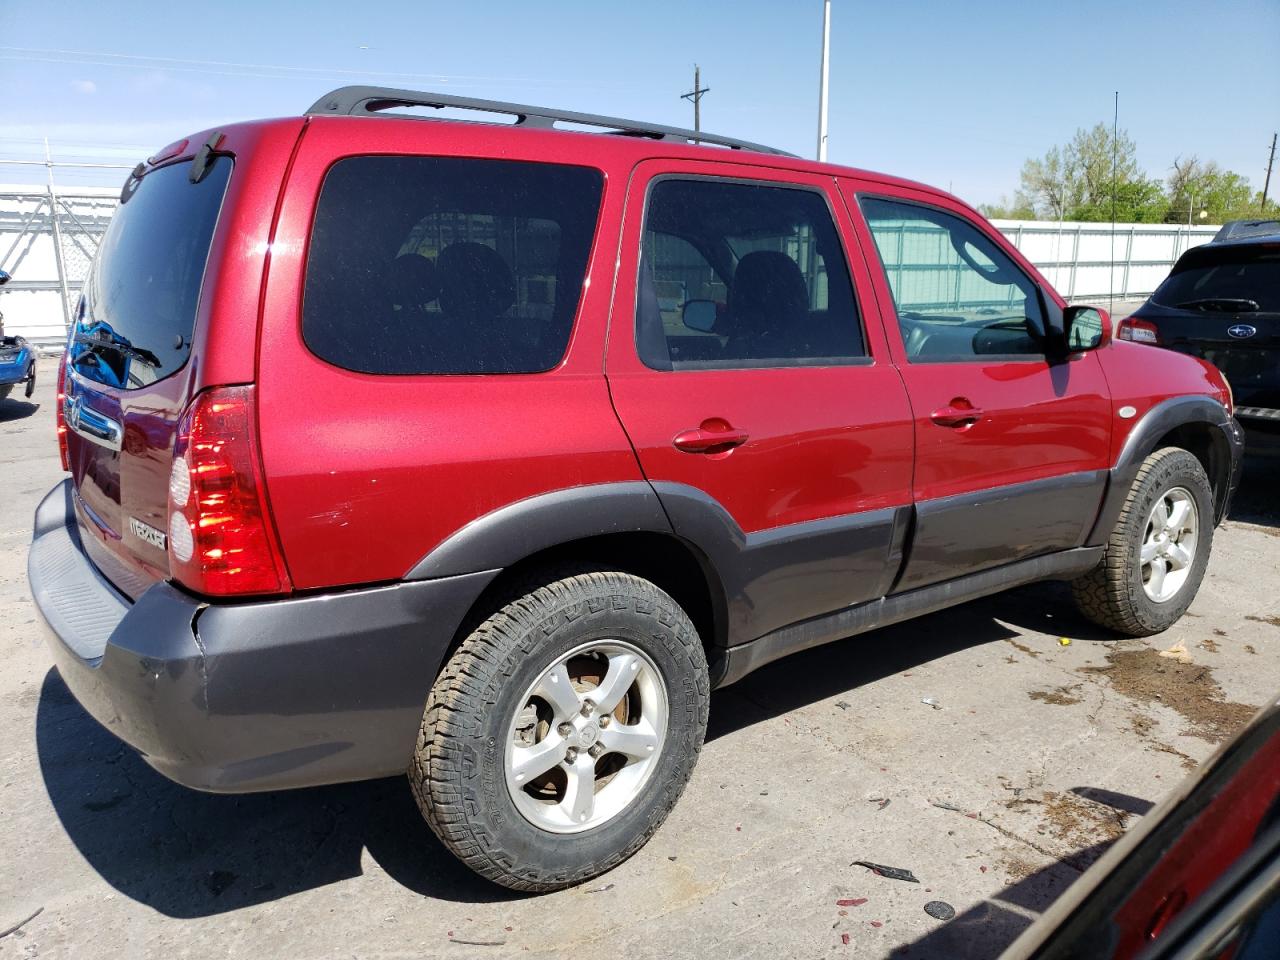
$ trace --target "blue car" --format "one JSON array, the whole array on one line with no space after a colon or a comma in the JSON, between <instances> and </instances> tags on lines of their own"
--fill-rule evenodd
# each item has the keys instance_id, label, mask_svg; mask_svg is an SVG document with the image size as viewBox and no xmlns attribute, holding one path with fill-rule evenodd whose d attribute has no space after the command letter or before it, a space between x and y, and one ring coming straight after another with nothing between
<instances>
[{"instance_id":1,"label":"blue car","mask_svg":"<svg viewBox=\"0 0 1280 960\"><path fill-rule=\"evenodd\" d=\"M25 396L30 398L34 392L36 376L36 352L25 339L15 336L0 336L0 401L5 400L16 385L25 384Z\"/></svg>"},{"instance_id":2,"label":"blue car","mask_svg":"<svg viewBox=\"0 0 1280 960\"><path fill-rule=\"evenodd\" d=\"M3 314L0 314L0 403L6 399L16 384L26 383L25 396L30 399L34 391L36 371L36 352L25 339L15 336L5 336L3 328ZM0 269L0 286L7 284L12 277L5 271Z\"/></svg>"}]
</instances>

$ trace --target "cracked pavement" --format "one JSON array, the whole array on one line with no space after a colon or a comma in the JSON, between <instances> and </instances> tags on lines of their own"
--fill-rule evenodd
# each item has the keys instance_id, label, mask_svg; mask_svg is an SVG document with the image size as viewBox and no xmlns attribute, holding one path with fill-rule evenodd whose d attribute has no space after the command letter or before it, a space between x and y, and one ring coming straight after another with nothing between
<instances>
[{"instance_id":1,"label":"cracked pavement","mask_svg":"<svg viewBox=\"0 0 1280 960\"><path fill-rule=\"evenodd\" d=\"M713 697L708 742L689 788L665 826L639 855L602 879L540 898L515 895L483 883L453 861L421 821L403 779L243 797L201 795L170 784L86 716L52 670L25 583L25 555L34 505L59 476L51 410L54 365L46 360L34 404L11 400L0 407L0 730L0 931L44 908L18 931L0 938L0 958L61 957L556 957L596 946L629 957L994 957L1102 851L1216 748L1180 692L1141 698L1119 652L1184 648L1214 716L1233 717L1273 696L1280 634L1280 455L1253 450L1234 517L1218 531L1208 575L1188 618L1151 641L1115 641L1078 617L1062 584L1037 585L781 660ZM908 868L920 884L877 876L854 860ZM931 899L949 902L958 916L943 923L922 910Z\"/></svg>"}]
</instances>

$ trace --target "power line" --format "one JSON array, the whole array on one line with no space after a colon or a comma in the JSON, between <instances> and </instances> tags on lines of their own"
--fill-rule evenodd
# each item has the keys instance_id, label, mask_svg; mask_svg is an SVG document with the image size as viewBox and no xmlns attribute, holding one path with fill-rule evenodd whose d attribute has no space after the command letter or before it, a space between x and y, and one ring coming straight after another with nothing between
<instances>
[{"instance_id":1,"label":"power line","mask_svg":"<svg viewBox=\"0 0 1280 960\"><path fill-rule=\"evenodd\" d=\"M20 143L40 145L47 139L51 145L70 147L91 147L95 148L106 147L125 149L149 149L148 145L133 142L106 140L65 140L57 138L0 136L0 143Z\"/></svg>"},{"instance_id":2,"label":"power line","mask_svg":"<svg viewBox=\"0 0 1280 960\"><path fill-rule=\"evenodd\" d=\"M286 64L241 63L235 60L198 60L173 56L150 56L138 54L115 54L103 51L47 49L39 47L0 46L0 60L26 60L41 63L81 64L85 67L124 67L136 69L158 69L181 70L191 73L210 73L216 76L291 79L287 74L296 74L297 79L322 79L328 77L358 77L432 83L558 83L531 77L493 77L476 74L406 73L319 67L296 67Z\"/></svg>"}]
</instances>

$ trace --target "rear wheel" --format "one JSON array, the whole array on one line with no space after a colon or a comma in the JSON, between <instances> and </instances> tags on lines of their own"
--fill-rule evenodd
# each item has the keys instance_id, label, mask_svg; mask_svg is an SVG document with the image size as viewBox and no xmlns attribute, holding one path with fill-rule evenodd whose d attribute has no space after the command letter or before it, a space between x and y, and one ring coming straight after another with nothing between
<instances>
[{"instance_id":1,"label":"rear wheel","mask_svg":"<svg viewBox=\"0 0 1280 960\"><path fill-rule=\"evenodd\" d=\"M1194 599L1207 567L1213 536L1213 499L1211 486L1198 458L1183 449L1170 447L1154 452L1142 465L1106 547L1102 563L1088 574L1072 582L1073 594L1080 611L1095 623L1129 636L1146 636L1164 631L1180 618Z\"/></svg>"},{"instance_id":2,"label":"rear wheel","mask_svg":"<svg viewBox=\"0 0 1280 960\"><path fill-rule=\"evenodd\" d=\"M483 876L517 890L544 891L572 885L603 873L634 853L659 827L686 785L703 741L710 688L702 645L685 612L653 583L621 572L581 571L562 576L513 600L478 626L451 657L430 695L409 777L423 815L448 849Z\"/></svg>"}]
</instances>

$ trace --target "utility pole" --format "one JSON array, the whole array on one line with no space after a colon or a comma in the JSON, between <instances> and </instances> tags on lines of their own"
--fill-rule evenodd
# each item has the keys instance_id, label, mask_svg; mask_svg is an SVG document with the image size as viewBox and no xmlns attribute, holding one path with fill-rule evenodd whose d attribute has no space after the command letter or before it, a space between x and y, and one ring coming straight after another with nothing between
<instances>
[{"instance_id":1,"label":"utility pole","mask_svg":"<svg viewBox=\"0 0 1280 960\"><path fill-rule=\"evenodd\" d=\"M709 88L701 88L700 77L700 67L695 63L694 76L694 83L693 90L687 93L681 95L681 99L689 99L692 101L694 110L694 129L695 133L700 133L700 101L703 94L710 92Z\"/></svg>"},{"instance_id":2,"label":"utility pole","mask_svg":"<svg viewBox=\"0 0 1280 960\"><path fill-rule=\"evenodd\" d=\"M1264 186L1262 194L1261 212L1265 214L1270 180L1275 157L1277 138L1277 134L1273 132L1273 138Z\"/></svg>"},{"instance_id":3,"label":"utility pole","mask_svg":"<svg viewBox=\"0 0 1280 960\"><path fill-rule=\"evenodd\" d=\"M817 148L817 160L824 163L827 159L828 119L829 48L831 0L823 0L823 23L820 74L819 109L819 122Z\"/></svg>"}]
</instances>

